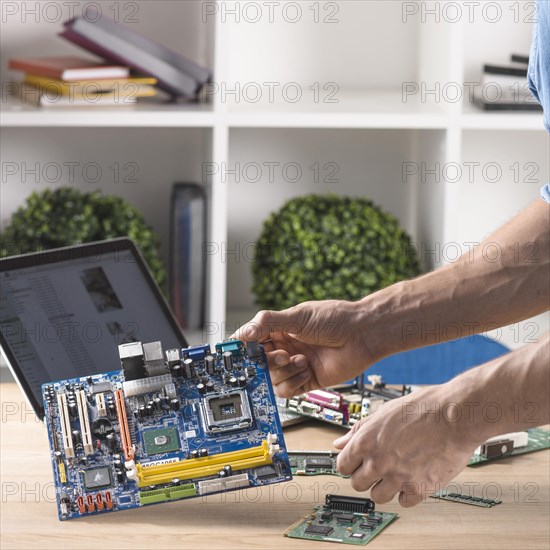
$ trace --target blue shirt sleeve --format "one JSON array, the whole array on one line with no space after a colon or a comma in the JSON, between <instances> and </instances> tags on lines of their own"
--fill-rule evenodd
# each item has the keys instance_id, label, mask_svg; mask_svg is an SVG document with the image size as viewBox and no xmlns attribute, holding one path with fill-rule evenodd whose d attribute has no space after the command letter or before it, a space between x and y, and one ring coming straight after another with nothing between
<instances>
[{"instance_id":1,"label":"blue shirt sleeve","mask_svg":"<svg viewBox=\"0 0 550 550\"><path fill-rule=\"evenodd\" d=\"M550 0L537 0L536 22L534 27L533 38L530 55L528 74L528 81L529 87L533 95L542 106L544 113L544 124L547 131L550 132ZM550 204L550 183L544 186L541 190L541 198Z\"/></svg>"}]
</instances>

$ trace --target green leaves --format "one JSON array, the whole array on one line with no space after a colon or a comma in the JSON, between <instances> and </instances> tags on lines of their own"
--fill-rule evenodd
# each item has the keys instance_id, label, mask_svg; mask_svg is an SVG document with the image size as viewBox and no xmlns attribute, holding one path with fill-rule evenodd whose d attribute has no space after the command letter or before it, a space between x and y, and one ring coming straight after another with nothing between
<instances>
[{"instance_id":1,"label":"green leaves","mask_svg":"<svg viewBox=\"0 0 550 550\"><path fill-rule=\"evenodd\" d=\"M338 299L355 300L395 282L417 276L420 272L418 257L408 235L400 228L397 220L365 198L355 198L332 195L307 195L290 200L277 212L270 215L264 223L262 231L257 243L255 262L252 267L253 277L253 289L259 306L268 309L283 309L307 300Z\"/></svg>"},{"instance_id":2,"label":"green leaves","mask_svg":"<svg viewBox=\"0 0 550 550\"><path fill-rule=\"evenodd\" d=\"M99 191L84 193L70 187L63 187L53 190L46 190L40 193L34 191L27 199L26 204L14 213L10 223L2 234L0 253L2 257L12 255L125 236L131 238L140 249L156 281L162 288L166 281L166 272L158 252L160 242L158 237L146 223L141 213L122 198L114 195L104 195Z\"/></svg>"}]
</instances>

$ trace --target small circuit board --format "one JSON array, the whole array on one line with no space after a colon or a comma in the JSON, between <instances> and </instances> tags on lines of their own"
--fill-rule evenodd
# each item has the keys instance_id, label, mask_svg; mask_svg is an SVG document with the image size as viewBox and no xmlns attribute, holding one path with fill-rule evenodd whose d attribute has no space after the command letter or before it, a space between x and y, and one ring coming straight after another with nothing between
<instances>
[{"instance_id":1,"label":"small circuit board","mask_svg":"<svg viewBox=\"0 0 550 550\"><path fill-rule=\"evenodd\" d=\"M163 351L160 342L145 343L135 342L118 346L122 370L47 384L42 387L54 475L59 519L63 520L101 513L136 508L146 505L200 496L291 480L292 476L264 351L256 342L246 344L233 340L217 344L214 351L207 345Z\"/></svg>"},{"instance_id":2,"label":"small circuit board","mask_svg":"<svg viewBox=\"0 0 550 550\"><path fill-rule=\"evenodd\" d=\"M468 466L475 466L500 459L534 452L550 448L550 431L540 428L533 428L524 433L525 437L525 441L519 441L518 434L503 435L501 439L495 438L481 446L478 453L474 454L469 461Z\"/></svg>"},{"instance_id":3,"label":"small circuit board","mask_svg":"<svg viewBox=\"0 0 550 550\"><path fill-rule=\"evenodd\" d=\"M311 451L305 450L303 451L288 451L289 460L291 469L293 475L302 476L325 475L333 475L345 478L349 477L338 473L336 465L338 452L326 451Z\"/></svg>"},{"instance_id":4,"label":"small circuit board","mask_svg":"<svg viewBox=\"0 0 550 550\"><path fill-rule=\"evenodd\" d=\"M406 395L411 392L411 388L403 385L401 389L388 388L382 381L380 376L374 375L369 377L371 384L370 388L358 383L331 388L315 390L287 399L279 400L279 409L282 417L288 416L292 413L319 420L348 429L363 418L372 414L388 401Z\"/></svg>"},{"instance_id":5,"label":"small circuit board","mask_svg":"<svg viewBox=\"0 0 550 550\"><path fill-rule=\"evenodd\" d=\"M326 542L333 542L357 545L365 545L369 542L388 526L398 515L393 513L375 511L375 502L367 498L351 497L328 494L324 505L316 507L312 514L300 520L289 528L285 533L287 537Z\"/></svg>"},{"instance_id":6,"label":"small circuit board","mask_svg":"<svg viewBox=\"0 0 550 550\"><path fill-rule=\"evenodd\" d=\"M470 495L448 492L445 489L434 494L430 495L431 498L455 502L472 505L480 507L490 508L494 506L502 503L502 501L498 499L492 499L470 496Z\"/></svg>"}]
</instances>

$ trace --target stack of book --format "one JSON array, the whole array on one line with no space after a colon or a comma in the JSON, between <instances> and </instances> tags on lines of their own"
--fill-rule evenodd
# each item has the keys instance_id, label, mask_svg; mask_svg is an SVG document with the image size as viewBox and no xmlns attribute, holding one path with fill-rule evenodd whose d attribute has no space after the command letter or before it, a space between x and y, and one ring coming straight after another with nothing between
<instances>
[{"instance_id":1,"label":"stack of book","mask_svg":"<svg viewBox=\"0 0 550 550\"><path fill-rule=\"evenodd\" d=\"M79 57L66 56L62 57L28 58L12 59L9 63L9 69L25 72L21 88L21 98L26 102L30 102L49 107L78 106L122 106L135 104L139 97L155 96L157 80L151 77L131 77L129 67L104 64Z\"/></svg>"},{"instance_id":2,"label":"stack of book","mask_svg":"<svg viewBox=\"0 0 550 550\"><path fill-rule=\"evenodd\" d=\"M132 105L141 97L156 95L156 87L170 95L170 99L179 98L195 99L204 85L211 80L211 72L181 55L119 23L105 17L92 21L83 17L76 17L65 23L60 36L102 59L101 63L78 57L54 57L34 59L12 59L9 65L11 69L26 72L22 89L22 99L46 106L57 106Z\"/></svg>"},{"instance_id":3,"label":"stack of book","mask_svg":"<svg viewBox=\"0 0 550 550\"><path fill-rule=\"evenodd\" d=\"M512 54L509 65L502 65L484 64L483 69L482 79L474 95L474 103L485 111L542 111L541 107L529 90L527 77L529 60L528 56Z\"/></svg>"}]
</instances>

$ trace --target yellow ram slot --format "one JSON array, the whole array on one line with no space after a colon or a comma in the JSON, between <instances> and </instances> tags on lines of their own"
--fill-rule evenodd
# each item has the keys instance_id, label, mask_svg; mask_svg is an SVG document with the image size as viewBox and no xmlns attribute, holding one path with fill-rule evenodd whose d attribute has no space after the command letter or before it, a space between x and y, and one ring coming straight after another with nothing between
<instances>
[{"instance_id":1,"label":"yellow ram slot","mask_svg":"<svg viewBox=\"0 0 550 550\"><path fill-rule=\"evenodd\" d=\"M268 443L264 440L260 446L242 450L215 455L184 460L176 462L147 467L138 463L136 467L139 487L168 483L175 478L182 480L198 478L217 474L222 466L229 465L236 471L271 464L273 459L269 453Z\"/></svg>"}]
</instances>

